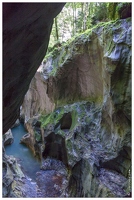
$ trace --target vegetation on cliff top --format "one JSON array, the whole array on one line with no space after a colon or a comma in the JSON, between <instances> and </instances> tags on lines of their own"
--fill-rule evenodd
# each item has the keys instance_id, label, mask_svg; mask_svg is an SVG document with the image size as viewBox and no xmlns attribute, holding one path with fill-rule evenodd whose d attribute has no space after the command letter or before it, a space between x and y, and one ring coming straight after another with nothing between
<instances>
[{"instance_id":1,"label":"vegetation on cliff top","mask_svg":"<svg viewBox=\"0 0 134 200\"><path fill-rule=\"evenodd\" d=\"M59 43L53 47L52 51L48 53L45 57L43 61L45 64L49 58L53 58L52 66L52 70L49 72L49 76L55 76L58 71L59 67L63 66L65 63L71 60L72 60L73 56L76 56L76 54L82 54L84 50L82 46L86 43L88 43L95 37L99 34L99 30L102 30L103 32L103 36L105 33L105 36L109 34L111 31L113 34L113 27L114 27L118 28L120 25L122 21L120 20L112 20L107 22L102 22L98 23L98 24L82 33L80 33L76 35L67 41L62 44L62 47L60 43ZM109 55L112 47L113 49L113 45L109 44L109 46L107 49ZM128 20L131 20L131 18L128 18Z\"/></svg>"},{"instance_id":2,"label":"vegetation on cliff top","mask_svg":"<svg viewBox=\"0 0 134 200\"><path fill-rule=\"evenodd\" d=\"M101 22L107 22L113 20L126 18L131 17L131 3L123 2L117 2L119 3L111 2L112 3L106 2L72 2L67 2L60 14L55 18L50 38L49 46L48 48L48 52L52 51L53 50L53 46L57 45L57 47L64 42L65 42L69 39L74 37L79 34L86 31L87 30L92 28L96 25Z\"/></svg>"},{"instance_id":3,"label":"vegetation on cliff top","mask_svg":"<svg viewBox=\"0 0 134 200\"><path fill-rule=\"evenodd\" d=\"M43 61L45 64L49 58L53 58L52 68L49 72L49 76L55 76L57 72L59 67L64 65L68 61L72 59L74 55L78 54L83 53L83 48L81 44L83 44L90 41L93 34L96 34L96 30L99 30L99 28L103 28L103 33L112 31L113 26L117 27L119 24L119 20L117 23L117 19L121 19L131 17L131 3L122 3L124 2L116 3L104 3L100 2L96 3L92 2L80 2L76 3L67 3L60 14L55 18L51 34L47 53ZM109 47L107 51L110 51ZM59 28L62 27L62 29Z\"/></svg>"}]
</instances>

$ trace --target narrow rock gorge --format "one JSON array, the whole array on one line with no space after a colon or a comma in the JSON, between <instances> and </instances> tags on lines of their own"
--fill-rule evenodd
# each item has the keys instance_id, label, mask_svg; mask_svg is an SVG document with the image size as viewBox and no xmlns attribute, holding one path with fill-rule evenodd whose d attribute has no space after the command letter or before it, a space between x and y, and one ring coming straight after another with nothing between
<instances>
[{"instance_id":1,"label":"narrow rock gorge","mask_svg":"<svg viewBox=\"0 0 134 200\"><path fill-rule=\"evenodd\" d=\"M36 174L36 182L32 182L24 173L15 158L7 156L3 147L3 197L100 197L104 198L109 197L131 197L131 94L131 37L132 26L131 17L119 19L107 22L101 22L91 29L87 30L79 35L55 48L51 51L43 58L46 52L50 32L53 19L62 8L64 4L48 4L43 7L41 4L28 5L31 9L31 13L27 13L29 8L17 3L14 8L17 12L11 10L6 5L4 9L6 13L9 9L8 15L5 15L4 29L5 37L4 55L7 56L12 49L18 45L17 38L12 41L18 29L18 41L20 41L25 37L28 37L22 46L22 42L17 55L17 61L14 52L4 62L4 89L4 133L8 130L18 118L22 121L28 133L22 137L20 142L28 147L32 151L33 155L39 158L41 162L41 168ZM22 8L27 14L23 18L29 17L28 25L22 23L12 27L11 28L10 23L14 18L16 13L21 11ZM10 30L15 28L10 38L7 37ZM34 40L34 36L38 38L35 43L29 43ZM41 35L37 33L31 33L35 28ZM11 68L7 74L6 68ZM14 66L15 60L18 71ZM28 28L20 32L25 26ZM8 43L12 42L9 49ZM30 25L34 22L34 26ZM12 137L10 143L12 143Z\"/></svg>"},{"instance_id":2,"label":"narrow rock gorge","mask_svg":"<svg viewBox=\"0 0 134 200\"><path fill-rule=\"evenodd\" d=\"M32 81L29 90L26 95L22 107L22 113L25 113L25 125L29 133L28 140L22 138L22 141L28 145L36 155L38 145L39 153L37 154L42 156L42 159L53 158L62 161L69 169L68 185L66 189L69 197L125 197L129 193L130 185L131 161L131 18L128 18L99 25L90 31L82 34L69 43L56 49L47 56ZM42 97L42 91L37 89L40 79L44 81L45 87L43 87L45 92ZM45 99L43 108L41 103L43 98L49 99L47 102ZM41 148L42 140L44 145L41 154ZM42 110L42 113L37 112L37 110ZM31 106L28 112L29 102ZM40 135L40 141L36 140ZM40 78L35 78L40 75Z\"/></svg>"}]
</instances>

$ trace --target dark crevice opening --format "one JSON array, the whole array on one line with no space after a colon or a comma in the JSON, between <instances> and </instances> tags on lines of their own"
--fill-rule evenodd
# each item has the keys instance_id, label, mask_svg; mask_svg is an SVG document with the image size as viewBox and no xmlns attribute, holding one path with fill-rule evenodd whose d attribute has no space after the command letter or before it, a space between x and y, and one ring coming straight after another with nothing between
<instances>
[{"instance_id":1,"label":"dark crevice opening","mask_svg":"<svg viewBox=\"0 0 134 200\"><path fill-rule=\"evenodd\" d=\"M67 157L66 147L65 144L65 140L62 136L58 135L57 135L53 132L46 137L45 138L45 149L42 154L42 155L45 160L48 156L49 157L62 161L67 167L68 162Z\"/></svg>"},{"instance_id":2,"label":"dark crevice opening","mask_svg":"<svg viewBox=\"0 0 134 200\"><path fill-rule=\"evenodd\" d=\"M128 170L131 169L131 148L124 146L124 148L120 151L118 156L117 157L106 162L100 163L100 167L107 169L110 169L118 172L119 173L120 173L126 177L127 179L128 175Z\"/></svg>"},{"instance_id":3,"label":"dark crevice opening","mask_svg":"<svg viewBox=\"0 0 134 200\"><path fill-rule=\"evenodd\" d=\"M60 126L60 129L64 131L65 130L69 130L71 128L72 122L72 115L69 111L69 113L64 113L64 115L63 116L55 126L55 129Z\"/></svg>"}]
</instances>

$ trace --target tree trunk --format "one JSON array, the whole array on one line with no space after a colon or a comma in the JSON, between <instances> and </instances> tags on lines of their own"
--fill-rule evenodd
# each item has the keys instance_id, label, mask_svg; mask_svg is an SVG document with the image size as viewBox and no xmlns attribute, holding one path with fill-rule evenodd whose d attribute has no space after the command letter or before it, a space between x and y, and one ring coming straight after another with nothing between
<instances>
[{"instance_id":1,"label":"tree trunk","mask_svg":"<svg viewBox=\"0 0 134 200\"><path fill-rule=\"evenodd\" d=\"M57 22L57 17L54 18L55 25L56 37L57 43L59 40L58 27Z\"/></svg>"},{"instance_id":2,"label":"tree trunk","mask_svg":"<svg viewBox=\"0 0 134 200\"><path fill-rule=\"evenodd\" d=\"M86 14L87 14L86 10L86 6L87 6L85 2L84 3L84 9L83 9L84 11L83 15L84 13L83 26L83 31L87 30L86 29L86 18L87 18Z\"/></svg>"}]
</instances>

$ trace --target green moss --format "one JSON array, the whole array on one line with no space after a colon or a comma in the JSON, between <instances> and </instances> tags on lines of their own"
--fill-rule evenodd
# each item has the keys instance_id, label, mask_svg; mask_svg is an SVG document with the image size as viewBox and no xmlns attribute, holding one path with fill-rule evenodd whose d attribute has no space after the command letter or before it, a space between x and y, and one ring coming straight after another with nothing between
<instances>
[{"instance_id":1,"label":"green moss","mask_svg":"<svg viewBox=\"0 0 134 200\"><path fill-rule=\"evenodd\" d=\"M43 127L44 129L47 125L52 124L56 125L62 117L64 113L64 108L61 108L60 111L57 109L53 112L49 114L45 115L41 115L40 120L42 129Z\"/></svg>"},{"instance_id":2,"label":"green moss","mask_svg":"<svg viewBox=\"0 0 134 200\"><path fill-rule=\"evenodd\" d=\"M73 110L72 113L71 117L72 115L72 124L70 128L70 131L74 129L76 127L78 120L78 114L76 110Z\"/></svg>"},{"instance_id":3,"label":"green moss","mask_svg":"<svg viewBox=\"0 0 134 200\"><path fill-rule=\"evenodd\" d=\"M114 20L112 21L99 23L90 29L89 29L82 33L78 34L74 37L69 40L60 47L54 47L52 51L47 54L44 60L44 62L48 62L47 61L51 56L52 60L52 64L53 68L51 72L50 71L49 76L56 76L60 67L62 67L69 62L71 62L74 58L75 57L80 54L83 54L85 50L85 43L89 43L93 38L93 34L97 34L97 29L101 28L102 26L103 30L103 33L101 34L105 35L102 37L105 37L110 38L108 37L112 35L112 27L120 25L120 22L116 21L118 20ZM112 51L113 45L110 44L108 48L108 55ZM73 101L68 100L71 101L66 103L72 103ZM59 105L58 103L57 105Z\"/></svg>"},{"instance_id":4,"label":"green moss","mask_svg":"<svg viewBox=\"0 0 134 200\"><path fill-rule=\"evenodd\" d=\"M73 148L72 141L70 140L66 140L66 148L70 150L70 152ZM70 157L69 154L68 156Z\"/></svg>"},{"instance_id":5,"label":"green moss","mask_svg":"<svg viewBox=\"0 0 134 200\"><path fill-rule=\"evenodd\" d=\"M57 54L59 54L59 48L55 47L54 49L45 56L45 60L46 59L49 57L53 57L53 58L57 57Z\"/></svg>"},{"instance_id":6,"label":"green moss","mask_svg":"<svg viewBox=\"0 0 134 200\"><path fill-rule=\"evenodd\" d=\"M112 52L115 47L115 45L113 41L111 39L109 44L108 44L106 52L107 56L109 56Z\"/></svg>"},{"instance_id":7,"label":"green moss","mask_svg":"<svg viewBox=\"0 0 134 200\"><path fill-rule=\"evenodd\" d=\"M103 100L103 96L94 96L82 97L78 96L72 99L69 99L69 97L65 99L59 99L55 101L56 108L60 107L58 106L63 106L67 104L71 105L72 104L76 102L80 102L84 101L100 104L102 104Z\"/></svg>"},{"instance_id":8,"label":"green moss","mask_svg":"<svg viewBox=\"0 0 134 200\"><path fill-rule=\"evenodd\" d=\"M44 59L45 60L47 60L48 57L56 58L60 53L62 50L62 54L61 57L65 58L63 57L67 55L65 54L70 52L67 52L71 50L70 49L72 50L72 47L76 47L77 50L77 47L79 51L79 47L76 45L80 45L80 44L88 41L89 40L89 36L93 35L92 34L92 31L97 28L104 26L106 27L108 25L114 23L114 21L110 21L108 22L101 22L96 25L90 29L89 29L82 33L80 33L76 35L70 39L65 43L64 43L62 47L58 48L60 47L57 48L57 47L52 48L52 51L47 54ZM61 59L62 61L64 60L62 59Z\"/></svg>"},{"instance_id":9,"label":"green moss","mask_svg":"<svg viewBox=\"0 0 134 200\"><path fill-rule=\"evenodd\" d=\"M41 127L43 127L47 126L47 125L52 123L53 117L52 119L53 115L52 114L49 114L45 115L41 115L40 120L39 120L41 123Z\"/></svg>"},{"instance_id":10,"label":"green moss","mask_svg":"<svg viewBox=\"0 0 134 200\"><path fill-rule=\"evenodd\" d=\"M127 23L128 22L131 22L132 20L132 18L130 17L128 18L126 18Z\"/></svg>"}]
</instances>

